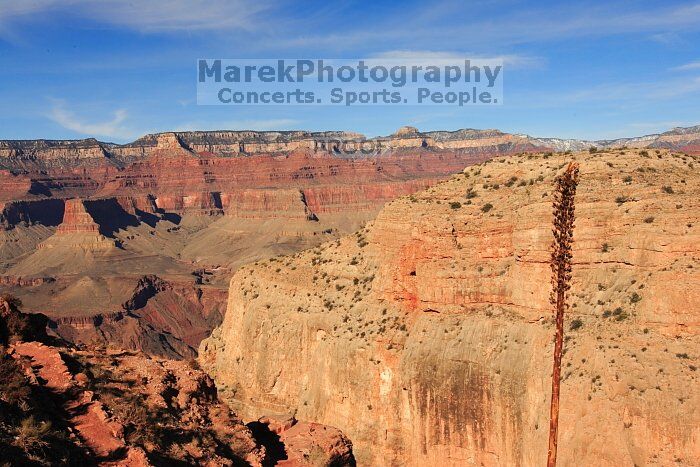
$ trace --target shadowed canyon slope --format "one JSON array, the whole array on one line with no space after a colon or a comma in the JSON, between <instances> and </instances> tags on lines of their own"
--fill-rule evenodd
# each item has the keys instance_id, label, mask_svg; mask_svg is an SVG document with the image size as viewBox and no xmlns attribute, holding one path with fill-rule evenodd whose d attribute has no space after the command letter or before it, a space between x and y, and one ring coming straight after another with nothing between
<instances>
[{"instance_id":1,"label":"shadowed canyon slope","mask_svg":"<svg viewBox=\"0 0 700 467\"><path fill-rule=\"evenodd\" d=\"M355 466L351 442L338 430L332 427L298 421L292 417L283 419L261 417L246 425L219 399L213 381L191 361L187 363L150 357L138 352L126 352L103 347L91 348L66 346L44 333L47 317L22 313L18 308L19 303L12 297L0 296L0 454L3 465L31 466L38 465L123 466L137 467L185 465L230 466L267 466L271 465L306 466L326 465Z\"/></svg>"},{"instance_id":2,"label":"shadowed canyon slope","mask_svg":"<svg viewBox=\"0 0 700 467\"><path fill-rule=\"evenodd\" d=\"M697 371L700 343L700 181L697 157L664 150L615 149L597 153L516 155L475 166L430 189L390 202L365 229L292 256L273 258L240 268L232 278L225 321L200 347L200 362L214 378L221 393L242 415L266 412L295 413L299 418L337 426L352 439L359 465L544 465L546 457L554 328L549 297L552 181L571 158L581 162L581 180L577 196L571 308L567 312L559 436L559 465L699 465L700 457L700 398Z\"/></svg>"},{"instance_id":3,"label":"shadowed canyon slope","mask_svg":"<svg viewBox=\"0 0 700 467\"><path fill-rule=\"evenodd\" d=\"M90 139L78 141L0 141L0 289L20 296L29 310L48 314L57 333L77 342L111 341L125 348L174 357L194 356L198 344L221 320L229 277L241 264L282 253L292 253L353 231L374 217L384 202L427 188L452 173L499 154L592 146L618 147L623 145L665 147L692 152L700 139L700 128L679 129L660 135L621 140L593 142L535 138L489 130L471 130L422 132L407 126L391 136L368 139L353 133L264 132L236 131L166 133L145 136L130 144L118 145Z\"/></svg>"},{"instance_id":4,"label":"shadowed canyon slope","mask_svg":"<svg viewBox=\"0 0 700 467\"><path fill-rule=\"evenodd\" d=\"M294 252L354 230L373 217L386 201L426 188L451 173L499 153L535 149L523 139L493 131L468 130L433 137L408 128L393 136L372 142L372 155L345 152L363 140L357 135L342 133L305 133L209 132L149 135L133 143L121 146L95 141L13 141L0 143L0 180L0 289L20 295L28 309L48 314L57 333L75 342L110 341L124 348L177 357L193 356L199 343L221 319L229 277L239 265L271 255Z\"/></svg>"}]
</instances>

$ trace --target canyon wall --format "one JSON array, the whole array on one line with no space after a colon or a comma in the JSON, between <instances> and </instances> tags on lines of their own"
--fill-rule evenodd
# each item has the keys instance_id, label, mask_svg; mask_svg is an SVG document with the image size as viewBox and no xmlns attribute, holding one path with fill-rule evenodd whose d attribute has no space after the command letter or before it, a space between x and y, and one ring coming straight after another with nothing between
<instances>
[{"instance_id":1,"label":"canyon wall","mask_svg":"<svg viewBox=\"0 0 700 467\"><path fill-rule=\"evenodd\" d=\"M117 316L143 276L155 275L171 283L208 286L219 291L211 297L225 297L228 279L240 265L273 255L293 253L350 232L372 219L386 202L429 187L466 167L499 155L557 149L575 143L554 139L543 140L491 130L470 130L423 132L407 126L390 136L371 138L349 132L259 132L247 131L175 132L147 135L123 146L90 139L78 141L0 141L0 278L0 292L16 293L31 310L49 314L52 318L81 319ZM129 327L138 330L129 341L130 348L162 349L161 342L172 340L162 320ZM688 128L635 140L634 145L663 144L678 151L698 142L698 128ZM224 304L213 299L204 303L204 314L220 309ZM117 333L107 329L103 319L104 335L117 340ZM183 353L180 343L172 345L174 357ZM218 318L204 321L209 328L218 324ZM173 316L166 305L161 305L164 316ZM207 334L196 326L198 337ZM578 141L580 147L592 144Z\"/></svg>"},{"instance_id":2,"label":"canyon wall","mask_svg":"<svg viewBox=\"0 0 700 467\"><path fill-rule=\"evenodd\" d=\"M485 160L500 150L494 145L471 151L426 149L418 133L390 138L371 155L344 153L339 146L342 141L362 141L362 136L349 133L263 132L189 132L148 135L130 144L118 145L96 141L12 141L0 143L0 290L18 295L30 310L51 316L57 334L76 342L107 341L122 347L174 358L192 357L202 339L221 321L230 276L240 264L276 254L298 251L351 231L372 218L385 202L431 185L470 164ZM127 305L141 287L155 292L138 311ZM157 276L160 286L143 285L144 277ZM390 139L403 140L390 151Z\"/></svg>"},{"instance_id":3,"label":"canyon wall","mask_svg":"<svg viewBox=\"0 0 700 467\"><path fill-rule=\"evenodd\" d=\"M613 152L514 156L475 166L439 185L389 203L372 223L354 234L287 257L277 257L241 268L232 279L224 323L200 346L200 364L213 376L222 395L245 417L258 413L292 413L303 419L336 425L352 438L359 465L543 465L546 460L554 326L549 298L552 181L570 159L581 163L581 181L576 201L576 224L571 308L567 311L559 442L559 465L697 465L700 461L700 400L697 371L700 343L700 249L700 180L694 167L698 158L664 151L617 150Z\"/></svg>"}]
</instances>

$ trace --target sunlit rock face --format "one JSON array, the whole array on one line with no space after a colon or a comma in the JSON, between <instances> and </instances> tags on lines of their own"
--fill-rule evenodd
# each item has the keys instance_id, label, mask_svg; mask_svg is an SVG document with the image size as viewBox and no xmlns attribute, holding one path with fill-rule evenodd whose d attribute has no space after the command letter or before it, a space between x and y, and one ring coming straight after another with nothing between
<instances>
[{"instance_id":1,"label":"sunlit rock face","mask_svg":"<svg viewBox=\"0 0 700 467\"><path fill-rule=\"evenodd\" d=\"M594 153L522 155L494 159L428 189L390 202L373 222L354 234L287 257L278 257L241 268L232 278L225 320L200 347L200 362L215 380L222 395L242 414L261 412L294 413L302 419L337 426L352 439L359 465L543 465L546 459L554 327L549 300L552 181L570 159L578 160L582 170L577 196L572 290L567 314L559 438L560 465L697 465L700 461L700 401L696 370L699 344L700 236L700 186L695 157L663 150L618 150Z\"/></svg>"}]
</instances>

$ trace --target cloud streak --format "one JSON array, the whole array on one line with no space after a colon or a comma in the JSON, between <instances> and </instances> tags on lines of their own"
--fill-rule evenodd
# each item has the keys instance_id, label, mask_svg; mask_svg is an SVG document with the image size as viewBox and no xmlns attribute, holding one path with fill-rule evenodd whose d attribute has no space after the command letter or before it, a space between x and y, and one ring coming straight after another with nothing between
<instances>
[{"instance_id":1,"label":"cloud streak","mask_svg":"<svg viewBox=\"0 0 700 467\"><path fill-rule=\"evenodd\" d=\"M458 52L427 50L391 50L370 55L370 58L405 60L408 62L419 59L446 60L461 60L465 59L480 60L501 60L504 64L510 68L531 68L540 67L545 64L545 59L538 57L525 55L513 54L486 56L482 54L478 54L469 52Z\"/></svg>"},{"instance_id":2,"label":"cloud streak","mask_svg":"<svg viewBox=\"0 0 700 467\"><path fill-rule=\"evenodd\" d=\"M119 109L114 111L112 120L101 122L87 122L79 118L71 111L66 108L65 101L56 101L53 107L47 116L51 120L66 129L85 135L94 137L96 136L121 139L123 140L133 138L136 134L123 125L127 119L129 113L124 109Z\"/></svg>"},{"instance_id":3,"label":"cloud streak","mask_svg":"<svg viewBox=\"0 0 700 467\"><path fill-rule=\"evenodd\" d=\"M380 20L360 28L348 28L342 31L334 29L329 32L311 35L287 33L277 41L268 43L274 47L324 47L345 50L360 46L403 44L424 44L453 43L456 38L467 38L470 46L490 49L584 37L603 37L615 35L640 33L662 35L672 31L700 31L700 3L678 6L674 5L654 8L632 9L626 5L611 4L604 6L562 4L557 7L515 9L493 19L492 11L486 10L472 16L465 16L465 10L451 2L442 2L430 7L433 12L428 21L421 12L408 8L389 20Z\"/></svg>"},{"instance_id":4,"label":"cloud streak","mask_svg":"<svg viewBox=\"0 0 700 467\"><path fill-rule=\"evenodd\" d=\"M129 28L144 32L199 31L232 29L249 30L255 23L256 17L271 6L267 0L152 0L145 1L119 0L0 0L0 24L7 24L14 20L24 20L39 14L65 13L105 23Z\"/></svg>"},{"instance_id":5,"label":"cloud streak","mask_svg":"<svg viewBox=\"0 0 700 467\"><path fill-rule=\"evenodd\" d=\"M675 67L670 70L674 71L685 71L696 70L700 70L700 61L695 61L679 66Z\"/></svg>"}]
</instances>

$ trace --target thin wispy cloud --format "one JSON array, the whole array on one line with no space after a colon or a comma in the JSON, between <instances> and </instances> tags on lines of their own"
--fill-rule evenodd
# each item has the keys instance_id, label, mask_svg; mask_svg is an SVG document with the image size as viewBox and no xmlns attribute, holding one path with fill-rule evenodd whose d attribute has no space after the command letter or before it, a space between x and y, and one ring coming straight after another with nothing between
<instances>
[{"instance_id":1,"label":"thin wispy cloud","mask_svg":"<svg viewBox=\"0 0 700 467\"><path fill-rule=\"evenodd\" d=\"M540 67L545 64L545 60L541 57L513 54L485 56L487 55L466 52L462 53L446 51L424 50L391 50L370 55L370 58L385 59L393 59L410 61L418 59L459 60L467 59L480 60L501 60L506 65L512 68L527 68Z\"/></svg>"},{"instance_id":2,"label":"thin wispy cloud","mask_svg":"<svg viewBox=\"0 0 700 467\"><path fill-rule=\"evenodd\" d=\"M277 40L266 42L272 47L323 47L346 50L354 47L396 43L413 44L430 44L454 42L455 38L466 38L471 46L493 48L585 37L604 37L614 35L639 33L650 34L667 34L672 30L677 35L679 31L700 31L700 3L679 6L673 5L651 8L632 9L629 5L612 3L604 6L562 4L562 6L508 11L498 15L498 19L482 19L488 15L461 17L459 10L434 5L435 12L430 16L431 21L426 21L422 12L407 8L389 20L380 21L358 28L348 28L341 31L334 29L326 33L285 35Z\"/></svg>"},{"instance_id":3,"label":"thin wispy cloud","mask_svg":"<svg viewBox=\"0 0 700 467\"><path fill-rule=\"evenodd\" d=\"M686 63L686 64L675 67L674 67L670 70L677 71L685 71L696 70L700 70L700 61L693 61L695 62Z\"/></svg>"},{"instance_id":4,"label":"thin wispy cloud","mask_svg":"<svg viewBox=\"0 0 700 467\"><path fill-rule=\"evenodd\" d=\"M254 25L258 15L270 7L270 3L264 0L152 0L144 1L120 0L0 0L0 25L15 19L27 20L32 16L59 12L145 32L196 31L234 29L250 29Z\"/></svg>"},{"instance_id":5,"label":"thin wispy cloud","mask_svg":"<svg viewBox=\"0 0 700 467\"><path fill-rule=\"evenodd\" d=\"M671 99L677 99L700 93L700 75L689 78L669 80L661 83L649 81L639 82L628 82L607 83L584 88L561 91L554 93L549 92L545 94L537 93L531 93L519 104L535 107L559 107L563 105L574 105L605 102L623 106L630 105L638 105L652 101L667 101Z\"/></svg>"},{"instance_id":6,"label":"thin wispy cloud","mask_svg":"<svg viewBox=\"0 0 700 467\"><path fill-rule=\"evenodd\" d=\"M658 43L671 46L679 45L685 42L683 38L679 34L675 32L665 32L661 33L652 34L650 37L651 40Z\"/></svg>"},{"instance_id":7,"label":"thin wispy cloud","mask_svg":"<svg viewBox=\"0 0 700 467\"><path fill-rule=\"evenodd\" d=\"M0 132L7 137L73 137L77 134L124 141L155 130L192 129L249 129L276 130L300 128L299 118L307 128L350 128L369 134L382 134L402 125L422 122L432 128L485 127L521 132L593 137L614 127L637 133L625 123L638 121L639 115L655 115L666 121L693 121L700 98L700 67L695 44L700 37L700 0L676 0L649 2L618 0L595 0L588 2L551 2L434 0L428 8L416 0L407 0L399 8L386 2L367 3L354 0L338 2L275 0L0 0L0 52L8 66L0 78L0 101L15 104L18 110L0 117ZM446 109L402 107L285 108L273 110L254 106L235 114L195 105L195 59L202 58L375 58L381 60L427 58L442 60L470 58L503 60L508 77L504 106ZM61 95L67 103L47 108L43 95ZM97 106L107 107L108 113L94 111Z\"/></svg>"},{"instance_id":8,"label":"thin wispy cloud","mask_svg":"<svg viewBox=\"0 0 700 467\"><path fill-rule=\"evenodd\" d=\"M129 129L124 125L128 116L128 112L124 109L118 109L114 111L112 120L99 122L87 121L79 117L72 111L67 108L66 101L56 100L47 117L51 120L64 128L80 134L92 137L102 137L113 138L124 140L132 138L136 135L134 131Z\"/></svg>"}]
</instances>

